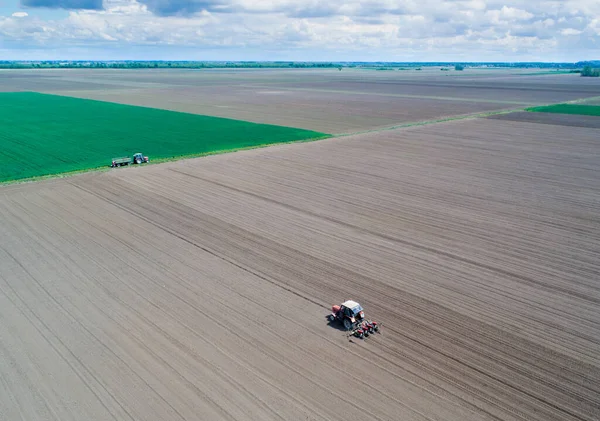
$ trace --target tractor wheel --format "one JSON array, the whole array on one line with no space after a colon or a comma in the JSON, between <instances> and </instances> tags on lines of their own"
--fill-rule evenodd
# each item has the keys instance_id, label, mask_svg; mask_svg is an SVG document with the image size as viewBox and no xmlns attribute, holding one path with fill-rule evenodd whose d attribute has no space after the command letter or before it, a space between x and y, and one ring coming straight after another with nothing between
<instances>
[{"instance_id":1,"label":"tractor wheel","mask_svg":"<svg viewBox=\"0 0 600 421\"><path fill-rule=\"evenodd\" d=\"M360 333L359 336L360 339L364 339L364 334L362 333Z\"/></svg>"},{"instance_id":2,"label":"tractor wheel","mask_svg":"<svg viewBox=\"0 0 600 421\"><path fill-rule=\"evenodd\" d=\"M374 329L376 333L379 329L379 326L375 325L377 326L374 326Z\"/></svg>"},{"instance_id":3,"label":"tractor wheel","mask_svg":"<svg viewBox=\"0 0 600 421\"><path fill-rule=\"evenodd\" d=\"M352 322L349 319L345 318L343 323L346 330L351 330L353 326Z\"/></svg>"},{"instance_id":4,"label":"tractor wheel","mask_svg":"<svg viewBox=\"0 0 600 421\"><path fill-rule=\"evenodd\" d=\"M141 160L141 159L137 158L135 161L135 163L139 165L139 163L140 165L142 161Z\"/></svg>"},{"instance_id":5,"label":"tractor wheel","mask_svg":"<svg viewBox=\"0 0 600 421\"><path fill-rule=\"evenodd\" d=\"M332 324L335 320L335 316L331 315L329 315L328 318L329 322L332 322Z\"/></svg>"}]
</instances>

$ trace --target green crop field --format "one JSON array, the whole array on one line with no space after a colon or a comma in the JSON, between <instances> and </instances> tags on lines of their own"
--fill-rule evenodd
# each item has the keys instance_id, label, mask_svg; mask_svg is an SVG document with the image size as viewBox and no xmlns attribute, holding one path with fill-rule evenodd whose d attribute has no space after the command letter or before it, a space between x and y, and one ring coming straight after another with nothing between
<instances>
[{"instance_id":1,"label":"green crop field","mask_svg":"<svg viewBox=\"0 0 600 421\"><path fill-rule=\"evenodd\" d=\"M197 155L246 148L263 145L328 137L326 134L300 129L183 113L97 101L28 92L0 93L0 182L109 166L113 157L129 156L139 151L152 159Z\"/></svg>"},{"instance_id":2,"label":"green crop field","mask_svg":"<svg viewBox=\"0 0 600 421\"><path fill-rule=\"evenodd\" d=\"M553 105L528 108L527 111L534 112L556 113L563 114L588 115L591 116L600 116L600 106L594 105L568 104L557 104Z\"/></svg>"}]
</instances>

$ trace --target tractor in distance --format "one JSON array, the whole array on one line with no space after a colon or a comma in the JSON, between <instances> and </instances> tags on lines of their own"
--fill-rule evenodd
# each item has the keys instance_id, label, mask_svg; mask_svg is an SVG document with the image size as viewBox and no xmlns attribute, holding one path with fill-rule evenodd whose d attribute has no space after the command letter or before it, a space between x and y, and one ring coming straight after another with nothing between
<instances>
[{"instance_id":1,"label":"tractor in distance","mask_svg":"<svg viewBox=\"0 0 600 421\"><path fill-rule=\"evenodd\" d=\"M131 159L131 157L127 157L113 158L112 160L111 167L127 166L131 164L140 164L149 162L149 158L141 153L135 153Z\"/></svg>"},{"instance_id":2,"label":"tractor in distance","mask_svg":"<svg viewBox=\"0 0 600 421\"><path fill-rule=\"evenodd\" d=\"M364 310L360 304L352 300L348 300L339 305L332 306L332 313L327 317L331 323L336 322L341 322L348 333L361 339L365 338L379 330L379 323L365 319Z\"/></svg>"}]
</instances>

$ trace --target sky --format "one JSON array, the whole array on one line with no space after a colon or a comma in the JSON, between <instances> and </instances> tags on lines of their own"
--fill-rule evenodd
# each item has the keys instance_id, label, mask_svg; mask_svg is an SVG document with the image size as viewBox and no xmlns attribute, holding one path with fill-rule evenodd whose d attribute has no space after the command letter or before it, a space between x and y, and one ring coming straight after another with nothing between
<instances>
[{"instance_id":1,"label":"sky","mask_svg":"<svg viewBox=\"0 0 600 421\"><path fill-rule=\"evenodd\" d=\"M354 61L524 61L565 62L600 59L600 0L272 0L0 0L0 58L6 60L229 60Z\"/></svg>"}]
</instances>

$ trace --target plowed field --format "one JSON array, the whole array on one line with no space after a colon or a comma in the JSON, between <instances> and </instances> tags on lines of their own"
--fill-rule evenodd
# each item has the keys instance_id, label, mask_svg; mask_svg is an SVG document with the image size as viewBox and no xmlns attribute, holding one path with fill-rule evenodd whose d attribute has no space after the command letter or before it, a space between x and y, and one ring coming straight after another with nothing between
<instances>
[{"instance_id":1,"label":"plowed field","mask_svg":"<svg viewBox=\"0 0 600 421\"><path fill-rule=\"evenodd\" d=\"M574 74L556 74L534 75L540 71L523 71L516 69L468 69L463 72L443 72L435 68L424 68L423 71L373 71L352 69L302 70L265 69L165 70L70 69L13 71L0 71L0 90L25 90L135 105L270 124L302 128L327 133L351 133L395 126L401 124L539 105L545 105L600 96L600 85Z\"/></svg>"},{"instance_id":2,"label":"plowed field","mask_svg":"<svg viewBox=\"0 0 600 421\"><path fill-rule=\"evenodd\" d=\"M340 420L461 420L591 421L600 418L600 147L596 129L480 119L333 139L30 184L0 187L0 420ZM363 341L345 339L344 333L324 320L330 305L349 298L361 302L369 315L383 323L382 334Z\"/></svg>"}]
</instances>

